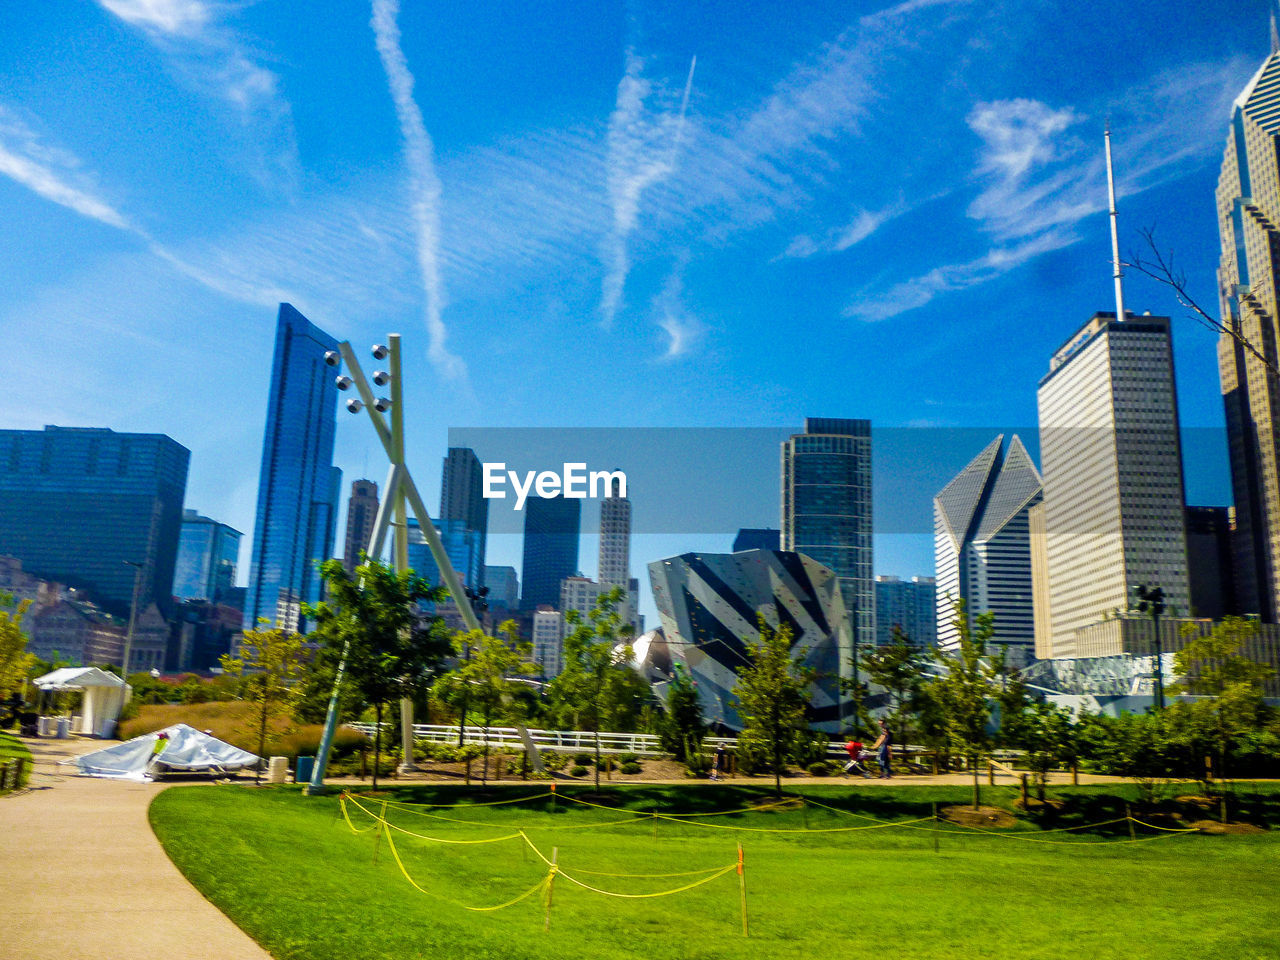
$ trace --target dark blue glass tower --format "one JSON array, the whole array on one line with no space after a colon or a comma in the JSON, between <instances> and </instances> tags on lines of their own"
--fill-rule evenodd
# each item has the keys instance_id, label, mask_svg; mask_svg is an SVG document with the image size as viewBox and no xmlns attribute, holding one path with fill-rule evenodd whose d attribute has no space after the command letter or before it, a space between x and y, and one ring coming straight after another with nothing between
<instances>
[{"instance_id":1,"label":"dark blue glass tower","mask_svg":"<svg viewBox=\"0 0 1280 960\"><path fill-rule=\"evenodd\" d=\"M139 611L155 601L166 616L169 612L190 452L166 435L117 433L109 429L47 426L43 431L0 430L0 554L20 558L27 573L82 589L108 611L124 618L129 612L137 568L128 564L142 564Z\"/></svg>"},{"instance_id":2,"label":"dark blue glass tower","mask_svg":"<svg viewBox=\"0 0 1280 960\"><path fill-rule=\"evenodd\" d=\"M224 601L230 597L234 583L242 534L230 526L200 515L194 509L184 511L172 592L175 598L214 601Z\"/></svg>"},{"instance_id":3,"label":"dark blue glass tower","mask_svg":"<svg viewBox=\"0 0 1280 960\"><path fill-rule=\"evenodd\" d=\"M521 609L530 610L541 604L560 606L560 581L577 573L581 510L581 499L530 497L525 504Z\"/></svg>"},{"instance_id":4,"label":"dark blue glass tower","mask_svg":"<svg viewBox=\"0 0 1280 960\"><path fill-rule=\"evenodd\" d=\"M341 474L333 465L337 396L333 369L324 362L325 352L336 349L336 340L312 324L288 303L280 304L259 484L255 528L244 623L247 630L256 627L260 618L286 629L306 630L300 605L319 601L323 596L317 563L332 557Z\"/></svg>"}]
</instances>

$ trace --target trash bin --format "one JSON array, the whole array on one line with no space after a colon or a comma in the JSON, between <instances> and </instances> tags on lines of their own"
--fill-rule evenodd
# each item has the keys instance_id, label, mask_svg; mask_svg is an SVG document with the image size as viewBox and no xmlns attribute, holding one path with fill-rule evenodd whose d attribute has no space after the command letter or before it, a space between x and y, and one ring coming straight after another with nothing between
<instances>
[{"instance_id":1,"label":"trash bin","mask_svg":"<svg viewBox=\"0 0 1280 960\"><path fill-rule=\"evenodd\" d=\"M296 761L295 778L295 783L306 783L310 782L315 761L315 757L311 756L299 756Z\"/></svg>"},{"instance_id":2,"label":"trash bin","mask_svg":"<svg viewBox=\"0 0 1280 960\"><path fill-rule=\"evenodd\" d=\"M283 756L274 756L270 758L268 765L268 783L275 784L282 784L286 782L288 758Z\"/></svg>"},{"instance_id":3,"label":"trash bin","mask_svg":"<svg viewBox=\"0 0 1280 960\"><path fill-rule=\"evenodd\" d=\"M69 737L71 728L71 719L67 717L61 717L57 719L57 728L56 737L64 739Z\"/></svg>"}]
</instances>

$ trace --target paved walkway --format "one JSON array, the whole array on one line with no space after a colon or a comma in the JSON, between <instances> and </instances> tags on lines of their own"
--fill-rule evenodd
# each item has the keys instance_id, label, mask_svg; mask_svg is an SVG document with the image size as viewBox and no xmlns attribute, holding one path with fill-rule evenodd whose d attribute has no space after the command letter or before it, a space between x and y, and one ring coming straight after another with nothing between
<instances>
[{"instance_id":1,"label":"paved walkway","mask_svg":"<svg viewBox=\"0 0 1280 960\"><path fill-rule=\"evenodd\" d=\"M166 785L70 776L56 761L104 746L96 741L26 740L36 762L27 792L0 798L0 907L6 919L0 938L0 955L9 960L269 960L270 955L203 897L172 864L151 831L146 815L150 801Z\"/></svg>"}]
</instances>

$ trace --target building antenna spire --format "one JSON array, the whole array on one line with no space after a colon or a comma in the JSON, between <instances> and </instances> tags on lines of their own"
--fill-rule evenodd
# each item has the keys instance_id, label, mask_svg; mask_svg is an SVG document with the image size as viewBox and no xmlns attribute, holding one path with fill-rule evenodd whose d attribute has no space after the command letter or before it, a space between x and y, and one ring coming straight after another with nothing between
<instances>
[{"instance_id":1,"label":"building antenna spire","mask_svg":"<svg viewBox=\"0 0 1280 960\"><path fill-rule=\"evenodd\" d=\"M1113 275L1115 290L1117 320L1122 321L1126 319L1123 296L1122 271L1119 251L1116 200L1112 159L1109 117L1105 127L1105 151L1109 199L1110 227L1113 258Z\"/></svg>"}]
</instances>

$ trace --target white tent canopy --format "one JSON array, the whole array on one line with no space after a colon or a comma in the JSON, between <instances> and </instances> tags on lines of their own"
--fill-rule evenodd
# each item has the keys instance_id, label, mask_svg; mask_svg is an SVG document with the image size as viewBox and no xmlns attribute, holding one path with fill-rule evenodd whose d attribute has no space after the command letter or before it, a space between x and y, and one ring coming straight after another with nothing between
<instances>
[{"instance_id":1,"label":"white tent canopy","mask_svg":"<svg viewBox=\"0 0 1280 960\"><path fill-rule=\"evenodd\" d=\"M114 732L115 723L127 699L130 688L122 678L94 667L64 667L33 680L35 686L44 692L83 691L83 706L73 732L108 737Z\"/></svg>"},{"instance_id":2,"label":"white tent canopy","mask_svg":"<svg viewBox=\"0 0 1280 960\"><path fill-rule=\"evenodd\" d=\"M63 764L76 764L80 775L144 781L152 778L149 768L160 732L168 735L168 743L158 757L156 765L160 771L225 773L252 766L259 762L259 757L181 723L85 755L64 760Z\"/></svg>"}]
</instances>

